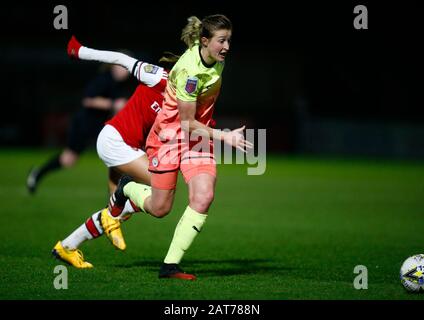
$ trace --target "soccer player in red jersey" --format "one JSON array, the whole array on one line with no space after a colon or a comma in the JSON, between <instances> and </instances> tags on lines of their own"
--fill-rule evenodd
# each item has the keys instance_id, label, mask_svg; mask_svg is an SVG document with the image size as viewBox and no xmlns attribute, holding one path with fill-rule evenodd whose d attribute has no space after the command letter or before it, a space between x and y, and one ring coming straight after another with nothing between
<instances>
[{"instance_id":1,"label":"soccer player in red jersey","mask_svg":"<svg viewBox=\"0 0 424 320\"><path fill-rule=\"evenodd\" d=\"M147 136L161 107L163 99L163 93L167 83L168 73L164 68L137 60L122 53L92 49L81 45L73 35L68 44L67 53L72 58L121 65L134 75L140 82L134 93L123 108L110 120L106 122L97 139L97 152L112 174L108 177L120 176L124 173L131 176L136 181L150 185L150 174L148 170L148 160L144 150ZM124 250L126 246L120 227L120 221L130 217L126 214L141 211L131 200L120 203L112 196L111 201L114 206L110 206L95 213L83 224L62 241L57 242L53 250L53 254L78 268L89 268L93 266L84 260L81 252L77 249L84 241L98 237L105 233L111 241L113 245L119 249ZM116 187L116 181L110 181L110 192L114 191ZM168 56L165 62L172 64L173 58ZM119 217L114 217L117 208Z\"/></svg>"}]
</instances>

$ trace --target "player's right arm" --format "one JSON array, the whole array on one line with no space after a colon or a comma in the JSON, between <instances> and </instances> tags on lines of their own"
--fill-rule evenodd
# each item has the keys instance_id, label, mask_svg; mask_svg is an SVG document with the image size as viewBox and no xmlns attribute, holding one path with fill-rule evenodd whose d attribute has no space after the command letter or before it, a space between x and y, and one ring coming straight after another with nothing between
<instances>
[{"instance_id":1,"label":"player's right arm","mask_svg":"<svg viewBox=\"0 0 424 320\"><path fill-rule=\"evenodd\" d=\"M121 65L125 68L142 83L150 87L152 87L162 82L166 84L168 76L167 72L161 67L144 62L119 52L93 49L88 47L82 46L73 35L68 43L67 51L69 56L72 58L90 61L95 61L104 63Z\"/></svg>"},{"instance_id":2,"label":"player's right arm","mask_svg":"<svg viewBox=\"0 0 424 320\"><path fill-rule=\"evenodd\" d=\"M178 111L181 123L181 127L185 132L213 140L223 141L229 145L244 152L253 148L253 144L245 139L243 134L244 126L240 128L230 131L224 131L209 127L196 119L197 104L197 100L202 90L203 84L200 76L190 76L188 68L180 68L176 66L175 72L171 80L174 85Z\"/></svg>"}]
</instances>

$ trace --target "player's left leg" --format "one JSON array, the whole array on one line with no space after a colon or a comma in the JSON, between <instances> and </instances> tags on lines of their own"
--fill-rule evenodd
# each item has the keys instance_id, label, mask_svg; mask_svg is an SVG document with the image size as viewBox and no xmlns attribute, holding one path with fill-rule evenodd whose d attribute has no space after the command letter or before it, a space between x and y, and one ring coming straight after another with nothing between
<instances>
[{"instance_id":1,"label":"player's left leg","mask_svg":"<svg viewBox=\"0 0 424 320\"><path fill-rule=\"evenodd\" d=\"M102 216L102 222L107 236L115 246L119 248L119 244L124 242L119 222L128 220L132 215L133 213L142 211L130 200L123 194L123 188L128 182L133 181L150 184L150 174L147 169L148 167L148 162L147 157L144 153L143 155L130 162L124 164L109 168L110 175L109 173L109 186L114 189L111 195L108 207L109 209L109 217ZM115 183L112 179L119 176L121 178Z\"/></svg>"},{"instance_id":2,"label":"player's left leg","mask_svg":"<svg viewBox=\"0 0 424 320\"><path fill-rule=\"evenodd\" d=\"M159 278L177 278L187 280L196 280L195 276L183 272L179 265L185 253L189 248L198 234L199 234L207 218L209 208L213 200L216 178L216 167L214 162L206 165L193 165L189 166L181 164L181 168L185 179L188 184L189 194L189 203L176 228L169 249L159 273Z\"/></svg>"},{"instance_id":3,"label":"player's left leg","mask_svg":"<svg viewBox=\"0 0 424 320\"><path fill-rule=\"evenodd\" d=\"M108 183L109 193L111 195L116 191L119 181L123 175L127 175L131 176L133 181L144 184L150 185L150 173L148 170L148 162L147 157L148 156L144 155L126 164L114 167L109 167L109 179Z\"/></svg>"},{"instance_id":4,"label":"player's left leg","mask_svg":"<svg viewBox=\"0 0 424 320\"><path fill-rule=\"evenodd\" d=\"M144 151L140 149L133 148L126 144L118 130L110 125L105 125L97 137L97 151L99 156L109 169L109 189L111 194L108 206L109 210L101 215L101 220L105 233L114 246L122 250L126 247L120 226L121 221L129 219L131 213L141 211L134 205L130 204L125 208L127 202L127 198L123 196L122 191L123 186L122 184L127 178L122 174L128 174L143 182L150 182L149 174L147 170L148 161Z\"/></svg>"},{"instance_id":5,"label":"player's left leg","mask_svg":"<svg viewBox=\"0 0 424 320\"><path fill-rule=\"evenodd\" d=\"M121 178L122 174L113 168L111 166L108 171L108 183L109 195L112 195L115 191L120 178Z\"/></svg>"},{"instance_id":6,"label":"player's left leg","mask_svg":"<svg viewBox=\"0 0 424 320\"><path fill-rule=\"evenodd\" d=\"M151 185L151 174L148 170L149 164L148 158L146 154L142 154L142 155L132 161L114 167L114 169L118 171L122 174L126 174L132 177L135 182L144 184Z\"/></svg>"},{"instance_id":7,"label":"player's left leg","mask_svg":"<svg viewBox=\"0 0 424 320\"><path fill-rule=\"evenodd\" d=\"M127 210L123 214L124 207L128 198L123 193L123 187L131 181L146 185L146 188L150 189L151 175L148 169L148 160L147 155L143 153L141 156L127 163L109 168L114 170L120 177L116 187L110 199L109 208L111 214L113 218L119 218L119 220L127 220L131 215L131 213L143 211L136 206L134 202L130 202L135 211L131 212Z\"/></svg>"}]
</instances>

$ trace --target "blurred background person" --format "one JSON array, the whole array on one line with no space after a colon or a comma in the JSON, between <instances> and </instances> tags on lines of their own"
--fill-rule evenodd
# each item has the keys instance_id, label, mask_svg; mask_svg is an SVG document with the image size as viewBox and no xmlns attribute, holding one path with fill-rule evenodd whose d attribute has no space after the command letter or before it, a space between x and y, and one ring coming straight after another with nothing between
<instances>
[{"instance_id":1,"label":"blurred background person","mask_svg":"<svg viewBox=\"0 0 424 320\"><path fill-rule=\"evenodd\" d=\"M82 154L86 149L97 137L103 127L105 122L109 119L124 106L129 95L128 89L129 81L129 73L124 67L117 65L107 65L105 64L100 67L98 75L86 85L81 102L81 106L74 116L70 124L68 131L67 143L65 147L59 154L55 155L39 166L33 167L27 177L26 184L28 190L30 194L35 194L41 180L47 175L59 169L70 168L76 164Z\"/></svg>"}]
</instances>

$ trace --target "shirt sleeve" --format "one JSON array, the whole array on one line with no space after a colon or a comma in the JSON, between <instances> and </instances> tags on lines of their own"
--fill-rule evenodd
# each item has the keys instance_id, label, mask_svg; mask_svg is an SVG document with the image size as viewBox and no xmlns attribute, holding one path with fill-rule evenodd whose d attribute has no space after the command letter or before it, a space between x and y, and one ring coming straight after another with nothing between
<instances>
[{"instance_id":1,"label":"shirt sleeve","mask_svg":"<svg viewBox=\"0 0 424 320\"><path fill-rule=\"evenodd\" d=\"M201 91L202 84L199 75L189 75L186 70L181 70L176 76L175 80L176 90L176 97L183 101L189 102L193 102L197 100L197 97Z\"/></svg>"},{"instance_id":2,"label":"shirt sleeve","mask_svg":"<svg viewBox=\"0 0 424 320\"><path fill-rule=\"evenodd\" d=\"M155 65L140 61L137 62L134 68L133 74L137 79L139 81L149 87L154 87L163 80L167 81L168 74L163 68Z\"/></svg>"}]
</instances>

